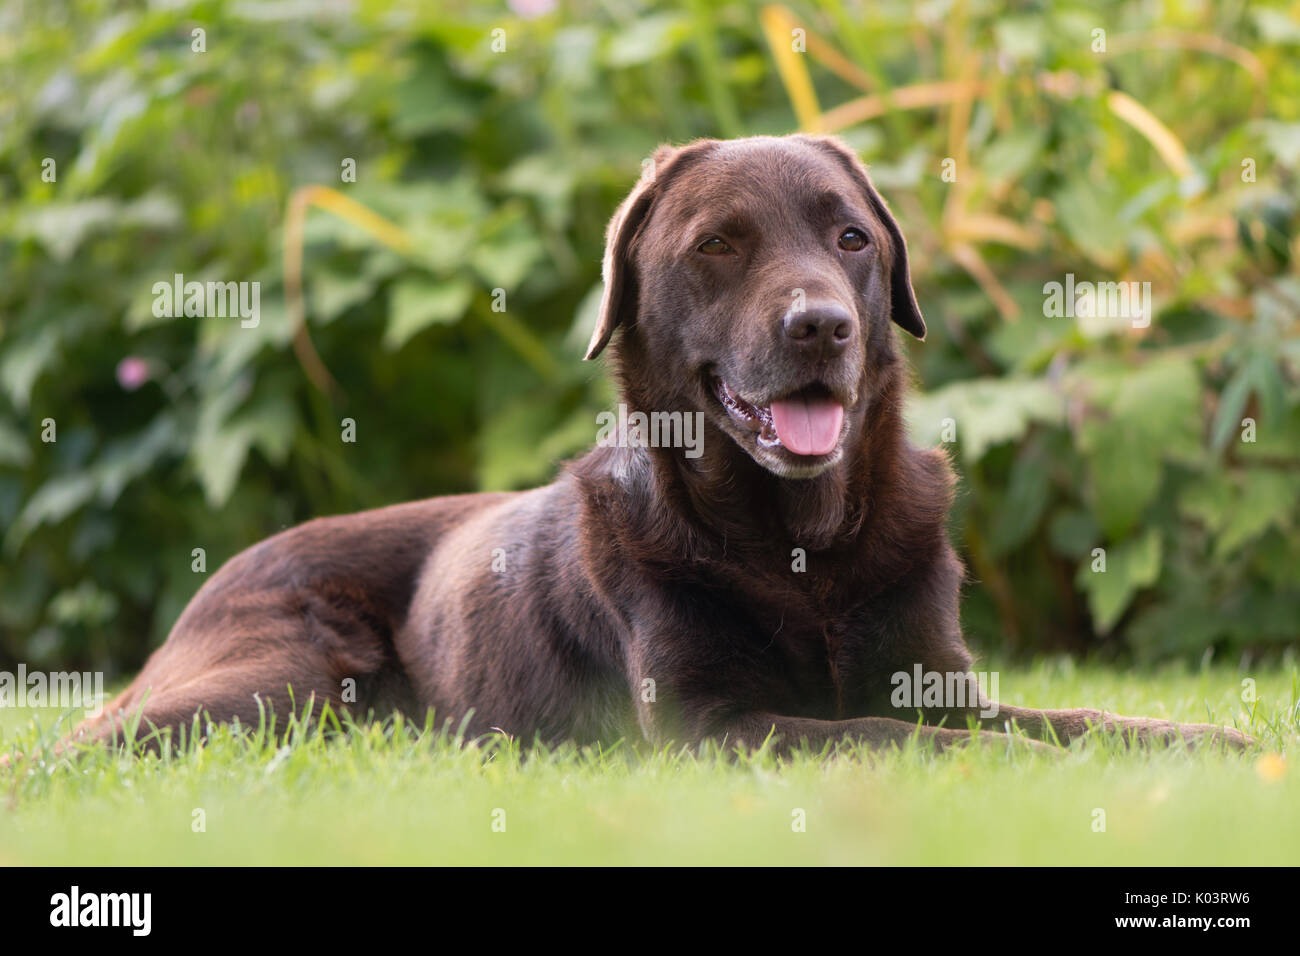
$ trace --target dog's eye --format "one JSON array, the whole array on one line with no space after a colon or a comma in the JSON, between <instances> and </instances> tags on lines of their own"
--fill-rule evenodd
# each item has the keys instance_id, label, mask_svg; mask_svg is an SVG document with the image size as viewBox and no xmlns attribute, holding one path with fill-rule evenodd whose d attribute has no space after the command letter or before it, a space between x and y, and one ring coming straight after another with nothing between
<instances>
[{"instance_id":1,"label":"dog's eye","mask_svg":"<svg viewBox=\"0 0 1300 956\"><path fill-rule=\"evenodd\" d=\"M846 251L855 252L860 251L866 247L868 243L867 236L861 230L854 228L849 228L844 231L839 238L838 243L839 247Z\"/></svg>"},{"instance_id":2,"label":"dog's eye","mask_svg":"<svg viewBox=\"0 0 1300 956\"><path fill-rule=\"evenodd\" d=\"M715 237L711 237L703 242L697 247L698 251L706 255L723 255L733 251L729 245L722 239Z\"/></svg>"}]
</instances>

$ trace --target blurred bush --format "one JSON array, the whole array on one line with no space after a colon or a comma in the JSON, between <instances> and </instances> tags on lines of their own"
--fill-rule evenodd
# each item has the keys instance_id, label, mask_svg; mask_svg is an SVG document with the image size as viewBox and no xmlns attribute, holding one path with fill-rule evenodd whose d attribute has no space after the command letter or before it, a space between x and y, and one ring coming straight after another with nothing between
<instances>
[{"instance_id":1,"label":"blurred bush","mask_svg":"<svg viewBox=\"0 0 1300 956\"><path fill-rule=\"evenodd\" d=\"M989 649L1129 651L1142 659L1296 646L1300 600L1297 189L1300 166L1300 18L1284 4L1094 5L810 3L764 11L747 4L439 3L176 2L163 4L48 1L0 6L0 523L0 661L130 670L160 641L200 582L236 550L308 517L448 492L536 485L593 440L595 413L613 399L600 370L578 362L597 300L603 224L658 141L824 128L859 149L910 236L915 283L933 333L911 352L922 386L908 413L918 441L951 440L964 483L952 527L972 572L965 617L974 642ZM1076 280L1150 282L1156 311L1149 329L1045 315L1045 285ZM188 280L261 282L261 320L155 317L152 287L180 273Z\"/></svg>"}]
</instances>

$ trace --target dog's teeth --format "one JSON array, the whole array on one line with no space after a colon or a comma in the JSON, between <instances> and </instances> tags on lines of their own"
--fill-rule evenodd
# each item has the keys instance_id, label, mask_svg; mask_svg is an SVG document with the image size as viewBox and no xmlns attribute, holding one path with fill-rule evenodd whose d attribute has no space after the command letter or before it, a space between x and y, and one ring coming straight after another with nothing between
<instances>
[{"instance_id":1,"label":"dog's teeth","mask_svg":"<svg viewBox=\"0 0 1300 956\"><path fill-rule=\"evenodd\" d=\"M770 410L757 408L740 397L722 380L717 379L717 393L721 403L735 422L753 434L770 425Z\"/></svg>"}]
</instances>

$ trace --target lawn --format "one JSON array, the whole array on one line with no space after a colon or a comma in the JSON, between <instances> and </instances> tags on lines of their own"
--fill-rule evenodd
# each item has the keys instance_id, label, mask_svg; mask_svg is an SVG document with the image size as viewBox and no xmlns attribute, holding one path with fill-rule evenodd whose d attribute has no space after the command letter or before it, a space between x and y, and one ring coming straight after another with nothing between
<instances>
[{"instance_id":1,"label":"lawn","mask_svg":"<svg viewBox=\"0 0 1300 956\"><path fill-rule=\"evenodd\" d=\"M1088 742L1055 759L1015 749L971 749L937 756L916 748L875 755L852 749L830 758L804 754L783 764L765 752L735 761L678 752L638 753L629 748L527 752L503 738L463 747L441 734L418 735L392 724L351 727L341 735L305 734L288 745L219 731L207 745L168 760L120 758L103 753L0 772L0 864L1044 864L1295 864L1300 856L1300 772L1287 758L1300 733L1300 670L1293 665L1244 671L1222 666L1144 672L1074 665L1065 659L1001 670L1001 697L1008 703L1030 706L1094 705L1122 713L1227 723L1253 733L1260 746L1245 755L1170 750L1129 752L1114 739ZM50 732L57 713L0 709L0 752L29 749ZM1255 705L1241 702L1245 678L1255 680Z\"/></svg>"}]
</instances>

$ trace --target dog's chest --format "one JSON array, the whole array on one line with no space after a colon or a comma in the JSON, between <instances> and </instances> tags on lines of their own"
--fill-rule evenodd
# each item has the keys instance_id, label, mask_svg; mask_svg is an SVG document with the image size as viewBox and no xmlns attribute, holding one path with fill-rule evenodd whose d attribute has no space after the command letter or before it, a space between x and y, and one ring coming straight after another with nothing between
<instances>
[{"instance_id":1,"label":"dog's chest","mask_svg":"<svg viewBox=\"0 0 1300 956\"><path fill-rule=\"evenodd\" d=\"M830 719L841 719L862 712L868 700L879 694L882 676L877 672L883 664L871 653L869 636L873 629L861 611L834 613L823 606L819 608L801 607L767 615L761 631L771 636L760 652L760 660L769 689L793 715Z\"/></svg>"}]
</instances>

